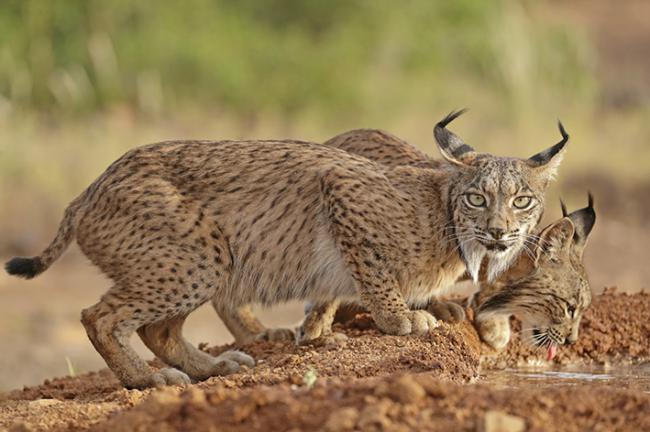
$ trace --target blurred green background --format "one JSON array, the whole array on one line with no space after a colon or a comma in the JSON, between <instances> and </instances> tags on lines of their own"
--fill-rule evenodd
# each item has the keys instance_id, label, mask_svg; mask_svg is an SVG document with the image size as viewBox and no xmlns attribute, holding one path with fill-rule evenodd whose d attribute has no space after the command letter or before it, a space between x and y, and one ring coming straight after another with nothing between
<instances>
[{"instance_id":1,"label":"blurred green background","mask_svg":"<svg viewBox=\"0 0 650 432\"><path fill-rule=\"evenodd\" d=\"M267 114L292 121L307 113L333 121L357 115L361 119L384 120L418 105L460 103L459 99L477 92L485 97L498 96L504 108L516 113L522 105L554 104L560 98L573 104L592 102L599 88L590 73L593 62L589 46L583 38L560 25L542 26L527 14L533 3L413 0L397 5L391 1L344 0L192 1L182 5L175 1L86 1L48 2L31 0L9 2L0 15L4 43L0 89L12 111L37 112L68 118L100 112L122 106L138 114L173 115L179 110L200 109L233 116L248 122Z\"/></svg>"},{"instance_id":2,"label":"blurred green background","mask_svg":"<svg viewBox=\"0 0 650 432\"><path fill-rule=\"evenodd\" d=\"M410 1L368 0L196 0L190 1L4 0L0 12L0 257L37 253L52 238L65 205L128 148L164 139L296 138L321 142L349 128L382 127L433 154L432 124L454 108L468 107L472 110L452 128L478 149L504 155L529 156L559 140L556 120L560 117L573 137L558 180L549 194L547 220L559 217L558 195L562 194L571 209L584 206L588 188L595 194L599 220L586 258L595 290L615 284L628 291L648 287L647 246L650 236L644 224L650 213L650 1L572 0ZM52 363L65 367L61 350L79 341L81 368L99 364L77 321L80 308L93 303L107 285L74 250L47 274L29 284L0 274L0 341L18 352L0 362L35 357L39 366L0 379L0 387L33 381L52 372ZM208 312L201 336L211 335L217 319ZM42 344L50 354L33 355L33 345ZM67 328L62 335L49 332Z\"/></svg>"},{"instance_id":3,"label":"blurred green background","mask_svg":"<svg viewBox=\"0 0 650 432\"><path fill-rule=\"evenodd\" d=\"M650 132L648 122L648 76L639 76L636 84L627 72L608 77L609 70L622 65L609 54L627 46L600 50L595 35L602 31L626 32L626 28L601 29L595 21L583 23L571 15L602 2L546 2L497 0L484 2L411 0L398 5L389 0L267 0L196 0L182 4L176 1L72 0L61 2L9 0L0 11L0 118L2 122L0 164L4 198L15 185L41 189L60 198L69 197L97 174L115 155L146 140L185 136L219 138L250 137L289 137L322 140L344 129L363 126L383 127L430 149L430 128L435 119L452 109L468 105L474 112L458 126L480 150L524 155L556 139L555 119L561 117L575 138L567 165L580 172L597 169L628 180L647 180L649 153L645 140ZM637 66L648 72L647 50ZM75 165L74 175L61 167ZM51 166L37 163L45 158Z\"/></svg>"}]
</instances>

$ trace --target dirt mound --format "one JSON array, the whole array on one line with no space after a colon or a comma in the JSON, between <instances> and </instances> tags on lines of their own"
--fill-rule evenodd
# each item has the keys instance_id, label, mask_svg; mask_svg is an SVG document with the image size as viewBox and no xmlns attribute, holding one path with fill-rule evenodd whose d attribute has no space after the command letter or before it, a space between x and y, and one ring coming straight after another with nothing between
<instances>
[{"instance_id":1,"label":"dirt mound","mask_svg":"<svg viewBox=\"0 0 650 432\"><path fill-rule=\"evenodd\" d=\"M0 397L0 430L83 430L93 426L100 430L342 430L350 429L375 430L386 428L397 430L474 430L505 422L514 426L518 425L533 430L591 428L594 424L604 425L604 429L650 430L650 394L598 385L539 389L496 388L483 384L469 384L478 376L481 346L470 322L445 325L426 336L381 336L366 314L336 329L350 337L340 345L298 347L292 344L260 342L241 346L231 345L204 349L214 355L231 348L241 349L258 359L257 366L226 377L215 377L184 389L171 387L160 390L124 390L108 370L71 377L48 380L41 385L13 391ZM570 347L560 347L558 362L626 361L635 362L649 358L650 325L645 317L650 307L650 295L646 293L627 295L608 292L596 298L591 309L585 314L580 342ZM544 355L524 346L515 338L506 352L486 360L483 367L535 362Z\"/></svg>"},{"instance_id":2,"label":"dirt mound","mask_svg":"<svg viewBox=\"0 0 650 432\"><path fill-rule=\"evenodd\" d=\"M469 322L452 325L443 324L434 332L421 336L386 336L379 333L367 316L361 316L344 326L337 326L336 330L346 333L349 338L340 345L296 346L292 343L279 343L259 342L240 346L230 345L203 349L215 355L232 348L243 350L256 358L257 366L252 370L244 369L239 373L223 377L214 377L193 386L198 392L215 388L235 390L243 388L275 385L292 386L303 386L314 379L323 384L330 379L354 381L368 377L381 377L395 374L427 372L431 376L447 381L468 382L478 376L481 343ZM123 389L110 371L104 370L77 376L46 380L42 385L15 390L5 395L0 416L0 427L32 428L54 430L83 429L115 412L125 410L138 404L151 393L160 393L152 390L143 391ZM176 394L179 389L169 390L164 394ZM161 366L156 362L151 363L155 366Z\"/></svg>"},{"instance_id":3,"label":"dirt mound","mask_svg":"<svg viewBox=\"0 0 650 432\"><path fill-rule=\"evenodd\" d=\"M193 388L179 394L171 390L157 393L135 409L121 414L94 429L100 431L137 430L227 430L231 431L310 430L338 431L353 430L375 431L386 430L429 430L433 431L468 430L512 431L517 430L542 431L547 430L591 430L597 425L600 430L648 430L650 423L650 395L605 387L573 388L551 388L542 394L536 389L494 389L484 385L464 386L438 380L428 374L366 379L352 382L337 381L308 388L283 385L238 391L219 386L204 390ZM490 428L505 421L509 428Z\"/></svg>"},{"instance_id":4,"label":"dirt mound","mask_svg":"<svg viewBox=\"0 0 650 432\"><path fill-rule=\"evenodd\" d=\"M277 343L261 342L245 345L230 345L206 350L215 356L228 349L239 349L253 356L258 361L253 374L248 371L224 377L214 377L204 383L208 385L220 382L230 387L243 387L286 383L301 384L306 373L313 373L320 377L333 377L349 379L384 376L399 373L409 373L428 372L439 378L460 382L466 382L478 376L479 359L481 347L476 333L469 322L453 325L443 324L434 332L421 336L390 336L379 333L368 315L361 315L344 326L336 325L334 329L347 335L348 339L339 345L321 346L297 346L293 343Z\"/></svg>"}]
</instances>

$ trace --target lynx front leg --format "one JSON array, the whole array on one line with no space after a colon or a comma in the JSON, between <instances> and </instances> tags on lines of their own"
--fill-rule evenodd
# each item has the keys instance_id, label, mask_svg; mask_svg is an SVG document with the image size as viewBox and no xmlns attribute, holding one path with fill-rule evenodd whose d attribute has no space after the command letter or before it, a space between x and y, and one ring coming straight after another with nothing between
<instances>
[{"instance_id":1,"label":"lynx front leg","mask_svg":"<svg viewBox=\"0 0 650 432\"><path fill-rule=\"evenodd\" d=\"M310 306L303 323L298 332L296 340L298 344L306 344L308 343L320 345L325 345L338 344L348 339L345 334L332 331L332 325L340 302L336 300L331 302L317 303Z\"/></svg>"},{"instance_id":2,"label":"lynx front leg","mask_svg":"<svg viewBox=\"0 0 650 432\"><path fill-rule=\"evenodd\" d=\"M396 280L386 271L381 269L369 259L365 259L355 267L359 270L353 273L362 304L368 309L377 325L383 332L396 335L417 334L422 334L437 327L438 323L435 317L425 310L410 310L407 305L399 289Z\"/></svg>"},{"instance_id":3,"label":"lynx front leg","mask_svg":"<svg viewBox=\"0 0 650 432\"><path fill-rule=\"evenodd\" d=\"M256 340L275 341L293 341L295 338L294 332L290 329L284 328L270 329L265 327L256 317L250 305L243 305L233 310L229 309L224 309L219 304L217 299L213 299L213 306L228 329L235 338L236 343L248 343Z\"/></svg>"},{"instance_id":4,"label":"lynx front leg","mask_svg":"<svg viewBox=\"0 0 650 432\"><path fill-rule=\"evenodd\" d=\"M412 246L408 240L407 230L417 230L412 214L408 212L409 202L401 202L391 191L393 187L382 173L366 178L355 178L343 169L334 168L321 179L321 191L329 225L329 232L333 237L350 272L363 306L367 308L379 328L386 333L398 335L425 333L439 324L429 312L421 310L412 311L408 307L401 292L397 277L400 266L407 260ZM373 187L368 187L370 181Z\"/></svg>"},{"instance_id":5,"label":"lynx front leg","mask_svg":"<svg viewBox=\"0 0 650 432\"><path fill-rule=\"evenodd\" d=\"M474 325L482 341L497 351L502 350L508 343L511 336L511 332L509 316L499 315L486 317L476 312L481 304L483 303L501 287L497 284L481 283L479 291L473 294L469 301L469 305L475 312Z\"/></svg>"}]
</instances>

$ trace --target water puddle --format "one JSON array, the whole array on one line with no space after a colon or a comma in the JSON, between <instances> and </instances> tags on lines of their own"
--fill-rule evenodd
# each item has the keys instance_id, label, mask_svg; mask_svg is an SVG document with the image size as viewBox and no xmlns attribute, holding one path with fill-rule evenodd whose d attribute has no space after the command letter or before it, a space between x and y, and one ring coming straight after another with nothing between
<instances>
[{"instance_id":1,"label":"water puddle","mask_svg":"<svg viewBox=\"0 0 650 432\"><path fill-rule=\"evenodd\" d=\"M550 367L537 367L531 366L500 370L487 370L482 373L479 382L489 384L498 388L522 388L531 387L542 388L551 386L604 385L624 389L639 390L650 394L650 363L640 365L628 366L594 366L574 365Z\"/></svg>"}]
</instances>

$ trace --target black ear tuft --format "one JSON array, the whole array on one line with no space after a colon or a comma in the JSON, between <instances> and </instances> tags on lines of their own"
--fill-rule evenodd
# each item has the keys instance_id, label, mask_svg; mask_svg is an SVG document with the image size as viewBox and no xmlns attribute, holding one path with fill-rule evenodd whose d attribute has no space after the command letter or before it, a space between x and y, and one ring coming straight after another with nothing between
<instances>
[{"instance_id":1,"label":"black ear tuft","mask_svg":"<svg viewBox=\"0 0 650 432\"><path fill-rule=\"evenodd\" d=\"M561 121L558 118L558 128L560 132L563 139L561 142L567 142L569 138L569 136L564 127Z\"/></svg>"},{"instance_id":2,"label":"black ear tuft","mask_svg":"<svg viewBox=\"0 0 650 432\"><path fill-rule=\"evenodd\" d=\"M450 123L461 115L467 112L469 108L463 108L458 110L450 112L447 116L436 124L436 127L439 127L444 128Z\"/></svg>"},{"instance_id":3,"label":"black ear tuft","mask_svg":"<svg viewBox=\"0 0 650 432\"><path fill-rule=\"evenodd\" d=\"M483 314L490 313L497 313L501 310L506 309L511 305L512 301L516 299L516 294L514 290L505 289L493 295L488 298L481 304L480 304L475 312L475 317L479 318L478 317Z\"/></svg>"},{"instance_id":4,"label":"black ear tuft","mask_svg":"<svg viewBox=\"0 0 650 432\"><path fill-rule=\"evenodd\" d=\"M592 230L596 220L596 214L594 208L594 199L592 194L588 192L588 206L584 208L575 211L568 215L568 216L573 222L576 229L574 237L574 240L577 245L585 245L589 235Z\"/></svg>"},{"instance_id":5,"label":"black ear tuft","mask_svg":"<svg viewBox=\"0 0 650 432\"><path fill-rule=\"evenodd\" d=\"M565 204L562 200L561 198L560 200L561 208L563 217L567 217L568 216L568 212Z\"/></svg>"},{"instance_id":6,"label":"black ear tuft","mask_svg":"<svg viewBox=\"0 0 650 432\"><path fill-rule=\"evenodd\" d=\"M445 128L446 126L458 117L467 111L467 109L462 109L450 113L443 119L436 124L434 128L434 136L444 157L451 162L458 164L464 164L461 160L462 156L468 153L474 152L474 149L470 146L463 142L463 140L452 132Z\"/></svg>"},{"instance_id":7,"label":"black ear tuft","mask_svg":"<svg viewBox=\"0 0 650 432\"><path fill-rule=\"evenodd\" d=\"M30 279L42 272L43 268L39 257L31 258L15 257L5 264L5 269L8 274Z\"/></svg>"},{"instance_id":8,"label":"black ear tuft","mask_svg":"<svg viewBox=\"0 0 650 432\"><path fill-rule=\"evenodd\" d=\"M541 152L536 154L528 159L527 161L530 166L536 167L540 167L546 165L553 159L557 156L566 145L569 139L569 136L560 120L558 122L558 127L560 132L562 136L562 140L556 144L549 148Z\"/></svg>"}]
</instances>

